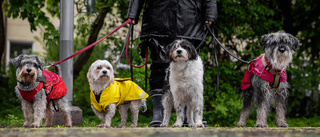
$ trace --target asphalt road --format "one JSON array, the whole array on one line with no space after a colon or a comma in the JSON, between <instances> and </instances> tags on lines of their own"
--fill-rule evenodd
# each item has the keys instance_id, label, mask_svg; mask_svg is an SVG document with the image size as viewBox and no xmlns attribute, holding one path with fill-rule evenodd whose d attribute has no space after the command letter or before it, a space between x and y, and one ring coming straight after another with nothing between
<instances>
[{"instance_id":1,"label":"asphalt road","mask_svg":"<svg viewBox=\"0 0 320 137\"><path fill-rule=\"evenodd\" d=\"M279 128L218 128L212 127L192 129L190 128L148 128L150 127L142 128L98 128L76 127L71 128L0 128L0 137L15 137L19 136L24 137L43 137L41 136L50 137L107 137L251 137L255 136L264 137L262 136L271 137L311 137L320 136L320 127L301 127Z\"/></svg>"}]
</instances>

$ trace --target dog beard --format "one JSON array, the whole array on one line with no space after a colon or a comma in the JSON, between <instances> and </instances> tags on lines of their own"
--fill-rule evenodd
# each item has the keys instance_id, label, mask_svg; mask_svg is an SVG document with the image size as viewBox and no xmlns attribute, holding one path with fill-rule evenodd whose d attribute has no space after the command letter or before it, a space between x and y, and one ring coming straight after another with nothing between
<instances>
[{"instance_id":1,"label":"dog beard","mask_svg":"<svg viewBox=\"0 0 320 137\"><path fill-rule=\"evenodd\" d=\"M37 74L33 71L29 73L24 70L24 71L21 72L19 76L19 78L21 81L22 82L26 84L30 84L36 82L36 80Z\"/></svg>"},{"instance_id":2,"label":"dog beard","mask_svg":"<svg viewBox=\"0 0 320 137\"><path fill-rule=\"evenodd\" d=\"M279 52L277 47L276 49L275 47L274 52L272 59L273 58L270 62L274 68L279 69L283 69L281 68L287 67L292 60L292 52L289 50L288 50L283 53Z\"/></svg>"}]
</instances>

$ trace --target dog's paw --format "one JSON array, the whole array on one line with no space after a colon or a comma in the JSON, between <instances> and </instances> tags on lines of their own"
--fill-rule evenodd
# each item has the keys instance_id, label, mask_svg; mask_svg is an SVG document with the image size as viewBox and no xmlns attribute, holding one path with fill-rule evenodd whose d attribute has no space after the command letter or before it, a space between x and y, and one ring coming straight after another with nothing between
<instances>
[{"instance_id":1,"label":"dog's paw","mask_svg":"<svg viewBox=\"0 0 320 137\"><path fill-rule=\"evenodd\" d=\"M162 123L161 122L160 127L168 127L168 124Z\"/></svg>"},{"instance_id":2,"label":"dog's paw","mask_svg":"<svg viewBox=\"0 0 320 137\"><path fill-rule=\"evenodd\" d=\"M26 121L23 125L23 127L31 127L31 123L27 122Z\"/></svg>"},{"instance_id":3,"label":"dog's paw","mask_svg":"<svg viewBox=\"0 0 320 137\"><path fill-rule=\"evenodd\" d=\"M177 123L177 122L173 124L173 127L182 127L182 123Z\"/></svg>"},{"instance_id":4,"label":"dog's paw","mask_svg":"<svg viewBox=\"0 0 320 137\"><path fill-rule=\"evenodd\" d=\"M237 124L237 127L246 127L246 123L244 122L239 121Z\"/></svg>"},{"instance_id":5,"label":"dog's paw","mask_svg":"<svg viewBox=\"0 0 320 137\"><path fill-rule=\"evenodd\" d=\"M202 121L203 120L198 120L195 122L195 126L198 127L205 127Z\"/></svg>"},{"instance_id":6,"label":"dog's paw","mask_svg":"<svg viewBox=\"0 0 320 137\"><path fill-rule=\"evenodd\" d=\"M133 124L133 122L130 127L137 127L137 124Z\"/></svg>"},{"instance_id":7,"label":"dog's paw","mask_svg":"<svg viewBox=\"0 0 320 137\"><path fill-rule=\"evenodd\" d=\"M65 124L65 127L72 127L72 124Z\"/></svg>"},{"instance_id":8,"label":"dog's paw","mask_svg":"<svg viewBox=\"0 0 320 137\"><path fill-rule=\"evenodd\" d=\"M121 128L125 126L125 125L127 125L122 123L118 125L117 128Z\"/></svg>"},{"instance_id":9,"label":"dog's paw","mask_svg":"<svg viewBox=\"0 0 320 137\"><path fill-rule=\"evenodd\" d=\"M111 127L110 124L99 124L101 125L97 125L96 127L103 128L103 127L110 128Z\"/></svg>"},{"instance_id":10,"label":"dog's paw","mask_svg":"<svg viewBox=\"0 0 320 137\"><path fill-rule=\"evenodd\" d=\"M32 123L30 127L37 128L41 127L40 126L40 124L34 123Z\"/></svg>"},{"instance_id":11,"label":"dog's paw","mask_svg":"<svg viewBox=\"0 0 320 137\"><path fill-rule=\"evenodd\" d=\"M52 124L45 123L44 127L52 127Z\"/></svg>"},{"instance_id":12,"label":"dog's paw","mask_svg":"<svg viewBox=\"0 0 320 137\"><path fill-rule=\"evenodd\" d=\"M253 126L258 127L263 127L261 128L270 127L266 124L260 123L257 123Z\"/></svg>"},{"instance_id":13,"label":"dog's paw","mask_svg":"<svg viewBox=\"0 0 320 137\"><path fill-rule=\"evenodd\" d=\"M288 125L286 122L282 122L280 123L276 123L277 127L281 127L285 128L289 126Z\"/></svg>"},{"instance_id":14,"label":"dog's paw","mask_svg":"<svg viewBox=\"0 0 320 137\"><path fill-rule=\"evenodd\" d=\"M201 128L205 127L204 124L200 123L202 124L196 124L196 127L201 127Z\"/></svg>"}]
</instances>

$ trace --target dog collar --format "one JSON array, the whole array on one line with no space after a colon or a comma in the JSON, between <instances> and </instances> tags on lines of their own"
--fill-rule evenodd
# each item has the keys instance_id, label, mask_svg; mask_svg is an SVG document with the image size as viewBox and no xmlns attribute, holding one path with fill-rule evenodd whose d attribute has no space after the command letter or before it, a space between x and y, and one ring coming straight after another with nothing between
<instances>
[{"instance_id":1,"label":"dog collar","mask_svg":"<svg viewBox=\"0 0 320 137\"><path fill-rule=\"evenodd\" d=\"M265 54L263 54L262 58L262 62L265 68L264 69L268 71L274 75L274 80L273 78L272 86L270 87L274 88L278 88L279 87L281 75L282 73L285 69L285 66L282 70L278 71L274 70L270 67L272 65L268 65L267 60L265 57Z\"/></svg>"},{"instance_id":2,"label":"dog collar","mask_svg":"<svg viewBox=\"0 0 320 137\"><path fill-rule=\"evenodd\" d=\"M20 93L23 99L24 99L28 101L33 102L34 100L34 98L35 94L43 88L43 84L41 84L39 83L37 87L32 90L28 91L23 90L18 87Z\"/></svg>"}]
</instances>

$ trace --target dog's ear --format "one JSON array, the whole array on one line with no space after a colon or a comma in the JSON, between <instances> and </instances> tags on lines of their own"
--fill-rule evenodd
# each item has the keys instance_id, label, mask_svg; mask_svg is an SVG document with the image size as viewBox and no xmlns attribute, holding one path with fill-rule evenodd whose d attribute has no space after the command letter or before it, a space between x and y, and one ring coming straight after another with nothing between
<instances>
[{"instance_id":1,"label":"dog's ear","mask_svg":"<svg viewBox=\"0 0 320 137\"><path fill-rule=\"evenodd\" d=\"M114 73L112 71L112 74L110 76L110 81L113 85L114 83Z\"/></svg>"},{"instance_id":2,"label":"dog's ear","mask_svg":"<svg viewBox=\"0 0 320 137\"><path fill-rule=\"evenodd\" d=\"M93 79L91 74L92 72L91 71L91 67L90 67L87 73L87 78L90 85L93 83Z\"/></svg>"},{"instance_id":3,"label":"dog's ear","mask_svg":"<svg viewBox=\"0 0 320 137\"><path fill-rule=\"evenodd\" d=\"M189 60L196 60L198 56L198 54L195 48L192 43L187 40L183 40L181 43L181 44L183 47L187 47L188 49L186 50L189 50Z\"/></svg>"},{"instance_id":4,"label":"dog's ear","mask_svg":"<svg viewBox=\"0 0 320 137\"><path fill-rule=\"evenodd\" d=\"M170 61L174 60L172 58L172 51L177 42L175 41L173 41L173 42L166 46L166 55L170 60Z\"/></svg>"},{"instance_id":5,"label":"dog's ear","mask_svg":"<svg viewBox=\"0 0 320 137\"><path fill-rule=\"evenodd\" d=\"M196 60L198 56L198 54L194 46L190 43L191 44L189 48L191 49L189 49L191 53L191 57L190 60Z\"/></svg>"},{"instance_id":6,"label":"dog's ear","mask_svg":"<svg viewBox=\"0 0 320 137\"><path fill-rule=\"evenodd\" d=\"M268 43L270 39L272 39L274 37L273 34L266 34L262 36L261 39L261 44L263 49L265 49L269 43Z\"/></svg>"},{"instance_id":7,"label":"dog's ear","mask_svg":"<svg viewBox=\"0 0 320 137\"><path fill-rule=\"evenodd\" d=\"M21 62L25 55L23 54L19 55L19 56L15 58L11 61L14 67L17 68L21 65Z\"/></svg>"},{"instance_id":8,"label":"dog's ear","mask_svg":"<svg viewBox=\"0 0 320 137\"><path fill-rule=\"evenodd\" d=\"M38 66L42 71L45 64L44 61L43 61L37 56L35 56L35 58L39 66Z\"/></svg>"},{"instance_id":9,"label":"dog's ear","mask_svg":"<svg viewBox=\"0 0 320 137\"><path fill-rule=\"evenodd\" d=\"M289 33L289 38L292 43L292 47L291 47L293 51L296 51L298 47L299 43L299 39L290 34Z\"/></svg>"}]
</instances>

